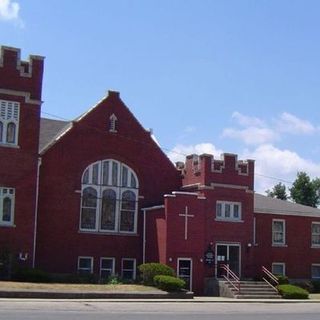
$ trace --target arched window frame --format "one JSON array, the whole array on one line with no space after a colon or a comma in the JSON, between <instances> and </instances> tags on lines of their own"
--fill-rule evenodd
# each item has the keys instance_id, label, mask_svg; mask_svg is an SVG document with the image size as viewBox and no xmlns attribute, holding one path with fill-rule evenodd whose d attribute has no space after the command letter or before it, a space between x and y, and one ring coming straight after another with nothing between
<instances>
[{"instance_id":1,"label":"arched window frame","mask_svg":"<svg viewBox=\"0 0 320 320\"><path fill-rule=\"evenodd\" d=\"M0 187L0 226L13 226L14 222L15 194L15 190L14 188ZM8 221L4 220L4 207L5 199L9 199L11 201L10 220Z\"/></svg>"},{"instance_id":2,"label":"arched window frame","mask_svg":"<svg viewBox=\"0 0 320 320\"><path fill-rule=\"evenodd\" d=\"M96 215L96 224L95 229L90 229L82 228L81 224L82 204L82 195L81 198L80 219L80 223L79 225L80 231L91 232L114 233L120 233L133 234L137 232L138 207L139 183L136 173L127 165L114 159L107 159L98 161L91 164L85 169L82 175L82 186L81 195L83 194L83 190L89 186L96 189L98 196L98 201ZM109 229L103 228L101 223L103 199L103 192L109 189L113 190L116 195L115 222L114 229ZM134 223L133 230L121 230L120 220L121 218L122 196L124 192L129 190L134 193L135 197ZM123 175L127 178L123 179Z\"/></svg>"},{"instance_id":3,"label":"arched window frame","mask_svg":"<svg viewBox=\"0 0 320 320\"><path fill-rule=\"evenodd\" d=\"M19 102L10 101L4 100L0 100L0 121L2 124L2 128L0 128L2 134L0 134L0 144L5 145L18 145L19 123L20 110L20 106ZM14 134L12 139L9 139L10 127L14 127Z\"/></svg>"}]
</instances>

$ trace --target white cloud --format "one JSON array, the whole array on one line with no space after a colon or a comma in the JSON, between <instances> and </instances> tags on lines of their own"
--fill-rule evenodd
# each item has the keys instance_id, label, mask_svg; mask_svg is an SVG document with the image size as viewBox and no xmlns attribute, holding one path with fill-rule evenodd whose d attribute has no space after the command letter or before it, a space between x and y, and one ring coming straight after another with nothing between
<instances>
[{"instance_id":1,"label":"white cloud","mask_svg":"<svg viewBox=\"0 0 320 320\"><path fill-rule=\"evenodd\" d=\"M276 120L277 124L277 130L280 132L288 133L293 134L311 134L315 133L318 129L312 125L309 121L301 119L289 113L285 112L280 115L280 119Z\"/></svg>"},{"instance_id":2,"label":"white cloud","mask_svg":"<svg viewBox=\"0 0 320 320\"><path fill-rule=\"evenodd\" d=\"M216 156L221 156L219 155L223 153L223 151L215 147L213 144L209 143L199 143L201 144L191 145L184 145L180 144L174 147L168 154L169 159L173 162L182 161L184 162L187 155L194 154L202 154L206 153L215 155Z\"/></svg>"},{"instance_id":3,"label":"white cloud","mask_svg":"<svg viewBox=\"0 0 320 320\"><path fill-rule=\"evenodd\" d=\"M256 174L255 179L255 188L257 192L264 193L267 189L271 189L277 182L282 182L290 186L295 179L298 171L305 171L312 177L320 176L320 163L316 163L310 160L302 158L295 152L288 150L282 150L270 144L266 144L258 147L253 151L245 150L241 156L244 159L255 159L255 170ZM276 178L278 179L272 179L272 177Z\"/></svg>"},{"instance_id":4,"label":"white cloud","mask_svg":"<svg viewBox=\"0 0 320 320\"><path fill-rule=\"evenodd\" d=\"M11 0L0 0L0 20L7 21L13 21L22 27L23 25L23 23L19 16L20 6L18 2L15 2Z\"/></svg>"},{"instance_id":5,"label":"white cloud","mask_svg":"<svg viewBox=\"0 0 320 320\"><path fill-rule=\"evenodd\" d=\"M244 115L236 111L237 112L233 112L232 117L232 119L235 119L240 125L245 127L250 126L250 127L252 126L257 127L255 126L262 127L265 125L263 121L260 119L256 117L252 117Z\"/></svg>"},{"instance_id":6,"label":"white cloud","mask_svg":"<svg viewBox=\"0 0 320 320\"><path fill-rule=\"evenodd\" d=\"M277 133L272 130L268 128L248 127L248 128L240 130L231 128L227 128L223 130L222 136L243 141L245 144L250 145L257 145L272 142L278 139L278 137Z\"/></svg>"}]
</instances>

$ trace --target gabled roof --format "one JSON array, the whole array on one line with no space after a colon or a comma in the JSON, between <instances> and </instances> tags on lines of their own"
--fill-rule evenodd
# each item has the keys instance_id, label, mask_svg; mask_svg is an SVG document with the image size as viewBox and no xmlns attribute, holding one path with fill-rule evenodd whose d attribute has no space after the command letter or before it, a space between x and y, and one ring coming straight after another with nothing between
<instances>
[{"instance_id":1,"label":"gabled roof","mask_svg":"<svg viewBox=\"0 0 320 320\"><path fill-rule=\"evenodd\" d=\"M259 194L254 194L254 212L257 213L271 214L288 215L301 216L316 217L320 218L320 210L316 208L311 207L282 200L266 196Z\"/></svg>"},{"instance_id":2,"label":"gabled roof","mask_svg":"<svg viewBox=\"0 0 320 320\"><path fill-rule=\"evenodd\" d=\"M72 122L57 120L49 119L45 118L41 118L40 121L40 127L39 148L39 152L41 153L44 149L50 145L64 132L69 128L72 126Z\"/></svg>"}]
</instances>

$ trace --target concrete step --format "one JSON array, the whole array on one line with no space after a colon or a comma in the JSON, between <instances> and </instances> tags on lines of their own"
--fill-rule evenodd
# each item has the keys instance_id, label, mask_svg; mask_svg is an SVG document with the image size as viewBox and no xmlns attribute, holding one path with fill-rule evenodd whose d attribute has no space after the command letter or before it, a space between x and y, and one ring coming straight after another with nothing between
<instances>
[{"instance_id":1,"label":"concrete step","mask_svg":"<svg viewBox=\"0 0 320 320\"><path fill-rule=\"evenodd\" d=\"M256 295L242 294L238 294L240 295L235 295L234 298L239 299L280 299L283 298L279 295Z\"/></svg>"}]
</instances>

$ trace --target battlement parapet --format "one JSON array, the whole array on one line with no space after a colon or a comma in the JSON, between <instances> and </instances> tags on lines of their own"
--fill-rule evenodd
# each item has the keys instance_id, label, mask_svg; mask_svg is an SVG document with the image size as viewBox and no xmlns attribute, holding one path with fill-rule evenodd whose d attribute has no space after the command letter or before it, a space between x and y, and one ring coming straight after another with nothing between
<instances>
[{"instance_id":1,"label":"battlement parapet","mask_svg":"<svg viewBox=\"0 0 320 320\"><path fill-rule=\"evenodd\" d=\"M221 159L214 159L214 156L210 154L205 154L199 155L193 154L186 157L186 161L182 171L181 168L181 162L179 165L184 177L184 185L190 185L198 183L209 186L212 183L228 184L245 186L252 190L253 190L254 176L254 160L238 160L237 154L225 153L221 155Z\"/></svg>"},{"instance_id":2,"label":"battlement parapet","mask_svg":"<svg viewBox=\"0 0 320 320\"><path fill-rule=\"evenodd\" d=\"M36 55L30 55L28 61L21 60L21 53L20 49L6 46L0 46L0 89L10 91L22 91L29 94L31 99L41 100L42 82L44 62L44 57Z\"/></svg>"}]
</instances>

